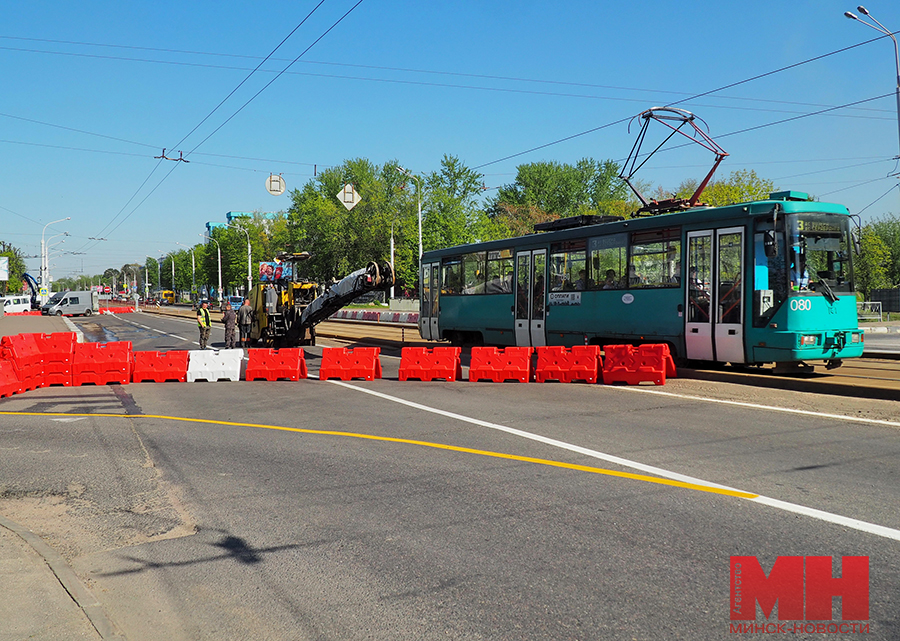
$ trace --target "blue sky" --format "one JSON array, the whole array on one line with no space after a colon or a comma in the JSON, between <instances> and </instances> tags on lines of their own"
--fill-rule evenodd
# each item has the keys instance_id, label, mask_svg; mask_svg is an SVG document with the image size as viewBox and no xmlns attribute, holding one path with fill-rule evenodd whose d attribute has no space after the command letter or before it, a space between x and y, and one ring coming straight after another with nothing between
<instances>
[{"instance_id":1,"label":"blue sky","mask_svg":"<svg viewBox=\"0 0 900 641\"><path fill-rule=\"evenodd\" d=\"M489 189L512 181L519 163L548 160L572 163L583 157L624 161L636 137L624 122L500 162L494 161L664 105L869 40L879 34L842 16L855 5L834 0L668 3L487 1L423 2L365 0L237 115L237 110L356 4L356 0L325 0L301 28L204 123L182 141L303 19L319 1L217 2L68 2L35 0L6 6L0 34L0 164L0 238L38 255L44 224L69 215L72 221L52 225L46 235L68 231L72 236L56 248L87 253L55 257L54 277L97 272L197 243L207 221L223 221L227 211L280 211L290 206L288 195L273 197L264 190L269 173L282 173L290 189L302 186L320 168L363 156L378 164L394 159L416 172L434 171L447 153L482 171ZM730 156L720 165L720 178L737 169L752 169L781 188L805 191L863 212L863 220L900 210L895 170L898 141L894 47L887 38L677 105L701 117ZM677 148L657 156L637 176L672 190L685 178L702 178L713 160L707 151ZM866 8L889 29L900 30L900 4L879 0ZM741 133L737 131L887 94L858 106ZM163 147L188 154L191 164L157 161ZM35 274L39 260L28 261Z\"/></svg>"}]
</instances>

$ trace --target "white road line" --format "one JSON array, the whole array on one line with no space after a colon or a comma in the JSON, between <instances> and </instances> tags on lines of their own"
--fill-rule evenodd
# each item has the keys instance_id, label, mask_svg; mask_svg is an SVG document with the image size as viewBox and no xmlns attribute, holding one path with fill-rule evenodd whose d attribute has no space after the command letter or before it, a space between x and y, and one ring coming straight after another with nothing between
<instances>
[{"instance_id":1,"label":"white road line","mask_svg":"<svg viewBox=\"0 0 900 641\"><path fill-rule=\"evenodd\" d=\"M597 389L608 389L653 394L688 400L722 404L778 412L838 420L900 428L900 422L880 419L873 419L837 414L826 413L758 404L740 401L735 401L683 394L639 387L609 385Z\"/></svg>"},{"instance_id":2,"label":"white road line","mask_svg":"<svg viewBox=\"0 0 900 641\"><path fill-rule=\"evenodd\" d=\"M715 483L579 446L525 431L431 407L341 381L329 380L328 382L416 409L476 425L500 431L630 468L653 474L665 478L703 486L756 494L752 492ZM781 510L803 515L815 519L840 525L853 529L900 542L900 530L764 496L757 495L748 500ZM784 409L751 404L742 404L755 409L770 409L780 412ZM846 420L859 420L835 414L834 417ZM688 397L694 400L716 400L700 397ZM818 416L830 416L811 412L802 412Z\"/></svg>"}]
</instances>

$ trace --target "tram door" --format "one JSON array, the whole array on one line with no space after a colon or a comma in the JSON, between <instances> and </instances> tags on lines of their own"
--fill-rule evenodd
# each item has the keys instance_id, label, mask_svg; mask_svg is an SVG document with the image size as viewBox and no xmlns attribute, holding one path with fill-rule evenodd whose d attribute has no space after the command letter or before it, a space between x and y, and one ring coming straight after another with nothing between
<instances>
[{"instance_id":1,"label":"tram door","mask_svg":"<svg viewBox=\"0 0 900 641\"><path fill-rule=\"evenodd\" d=\"M744 363L743 330L743 227L714 230L707 230L688 233L688 267L686 285L685 340L687 358L691 359L738 363Z\"/></svg>"},{"instance_id":2,"label":"tram door","mask_svg":"<svg viewBox=\"0 0 900 641\"><path fill-rule=\"evenodd\" d=\"M516 345L537 347L546 345L545 330L546 308L546 249L521 252L516 253L516 281L515 318Z\"/></svg>"},{"instance_id":3,"label":"tram door","mask_svg":"<svg viewBox=\"0 0 900 641\"><path fill-rule=\"evenodd\" d=\"M419 323L420 334L424 340L440 340L438 325L439 281L440 263L424 263L421 267L421 297Z\"/></svg>"}]
</instances>

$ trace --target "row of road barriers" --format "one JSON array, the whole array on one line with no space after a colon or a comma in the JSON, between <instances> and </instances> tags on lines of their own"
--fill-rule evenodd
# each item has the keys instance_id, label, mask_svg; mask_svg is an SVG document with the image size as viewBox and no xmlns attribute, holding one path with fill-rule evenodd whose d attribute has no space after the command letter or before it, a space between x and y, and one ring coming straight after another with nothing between
<instances>
[{"instance_id":1,"label":"row of road barriers","mask_svg":"<svg viewBox=\"0 0 900 641\"><path fill-rule=\"evenodd\" d=\"M637 345L610 345L605 348L605 363L602 357L600 347L595 345L564 347L559 346L498 348L492 347L472 347L468 381L473 382L487 380L494 382L516 381L526 383L532 381L541 383L549 381L597 383L601 375L605 384L619 383L636 384L651 382L657 385L664 385L667 377L676 377L676 370L667 345L663 344ZM403 381L415 378L424 381L440 379L454 381L462 377L460 357L461 350L457 347L441 347L429 348L407 347L402 350L399 378Z\"/></svg>"},{"instance_id":2,"label":"row of road barriers","mask_svg":"<svg viewBox=\"0 0 900 641\"><path fill-rule=\"evenodd\" d=\"M249 349L245 360L243 349L167 351L133 351L131 342L78 343L74 331L49 334L21 334L0 338L0 398L52 385L70 386L162 382L285 380L295 381L309 377L303 348ZM570 382L579 381L594 384L602 377L603 382L635 384L646 382L660 385L677 374L667 344L606 346L604 360L599 346L551 347L472 348L468 381ZM452 382L462 379L460 347L405 347L401 352L399 379L429 381L441 379ZM322 351L319 380L338 379L342 380L383 378L379 347L342 348L325 346Z\"/></svg>"}]
</instances>

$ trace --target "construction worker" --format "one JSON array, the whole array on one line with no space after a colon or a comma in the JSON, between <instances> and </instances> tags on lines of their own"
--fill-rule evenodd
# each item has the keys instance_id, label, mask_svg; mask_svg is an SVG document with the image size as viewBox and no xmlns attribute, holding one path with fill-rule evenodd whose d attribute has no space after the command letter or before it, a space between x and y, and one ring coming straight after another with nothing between
<instances>
[{"instance_id":1,"label":"construction worker","mask_svg":"<svg viewBox=\"0 0 900 641\"><path fill-rule=\"evenodd\" d=\"M254 315L254 311L250 304L249 298L245 298L242 305L237 312L237 319L240 331L240 337L241 347L250 347L250 334Z\"/></svg>"},{"instance_id":2,"label":"construction worker","mask_svg":"<svg viewBox=\"0 0 900 641\"><path fill-rule=\"evenodd\" d=\"M226 301L223 307L223 321L225 328L225 349L235 349L235 331L237 323L237 317L236 313L232 308L230 303Z\"/></svg>"},{"instance_id":3,"label":"construction worker","mask_svg":"<svg viewBox=\"0 0 900 641\"><path fill-rule=\"evenodd\" d=\"M199 329L199 343L200 349L205 349L211 333L211 320L208 308L208 304L205 300L199 308L197 317Z\"/></svg>"}]
</instances>

